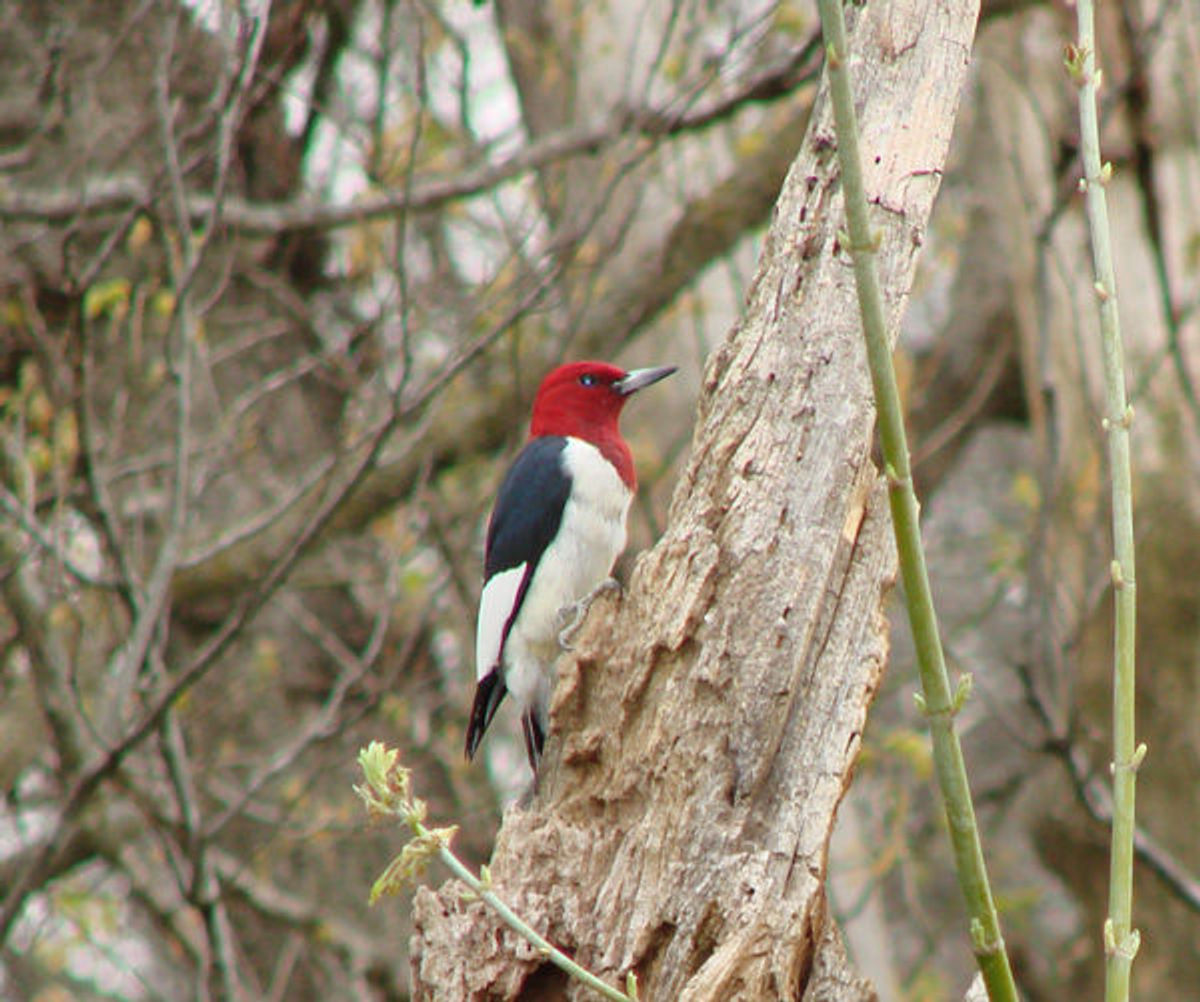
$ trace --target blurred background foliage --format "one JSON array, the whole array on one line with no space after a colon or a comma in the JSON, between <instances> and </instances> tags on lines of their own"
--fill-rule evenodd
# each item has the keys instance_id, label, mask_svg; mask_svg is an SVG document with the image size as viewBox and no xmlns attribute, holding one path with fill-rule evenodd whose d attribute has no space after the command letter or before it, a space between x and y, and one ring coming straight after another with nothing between
<instances>
[{"instance_id":1,"label":"blurred background foliage","mask_svg":"<svg viewBox=\"0 0 1200 1002\"><path fill-rule=\"evenodd\" d=\"M355 751L373 737L401 746L437 822L458 822L463 855L485 861L502 809L525 783L516 726L504 713L474 767L462 760L483 519L543 371L580 355L681 366L683 374L625 416L643 484L631 521L631 550L648 545L661 529L707 355L736 320L774 198L803 134L821 63L815 6L807 2L278 0L274 3L30 0L0 6L0 340L0 995L16 998L407 998L406 907L366 909L366 895L396 836L365 826L351 791ZM1010 949L1027 998L1097 997L1107 868L1108 540L1091 272L1079 198L1074 95L1061 62L1073 15L1059 3L986 1L953 151L908 310L900 352L935 586L954 667L976 677L964 737ZM1140 783L1136 995L1181 1000L1200 979L1200 847L1197 843L1200 478L1200 11L1186 0L1102 5L1103 122L1133 403L1141 608L1140 732L1151 749ZM832 845L830 894L854 959L887 999L941 999L963 991L971 960L930 778L907 642L898 616L892 663Z\"/></svg>"}]
</instances>

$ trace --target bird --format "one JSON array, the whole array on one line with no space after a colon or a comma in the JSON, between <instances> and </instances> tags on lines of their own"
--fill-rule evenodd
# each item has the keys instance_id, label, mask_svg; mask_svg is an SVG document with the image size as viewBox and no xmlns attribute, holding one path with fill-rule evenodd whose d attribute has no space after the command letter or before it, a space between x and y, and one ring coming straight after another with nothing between
<instances>
[{"instance_id":1,"label":"bird","mask_svg":"<svg viewBox=\"0 0 1200 1002\"><path fill-rule=\"evenodd\" d=\"M475 652L477 685L466 734L466 757L472 760L495 713L509 692L519 706L526 753L535 778L545 741L556 660L566 633L579 622L596 592L615 585L610 572L626 544L626 518L637 484L631 450L619 431L619 414L632 395L676 372L675 365L627 370L601 361L577 361L557 366L543 378L533 403L529 437L503 479L490 514L484 550L484 581L478 608Z\"/></svg>"}]
</instances>

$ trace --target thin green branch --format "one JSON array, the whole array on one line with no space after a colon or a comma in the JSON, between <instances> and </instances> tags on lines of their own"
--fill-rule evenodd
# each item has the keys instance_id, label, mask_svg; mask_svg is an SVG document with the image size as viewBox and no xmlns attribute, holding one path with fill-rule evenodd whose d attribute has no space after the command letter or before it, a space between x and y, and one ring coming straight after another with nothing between
<instances>
[{"instance_id":1,"label":"thin green branch","mask_svg":"<svg viewBox=\"0 0 1200 1002\"><path fill-rule=\"evenodd\" d=\"M1093 0L1077 0L1078 41L1067 49L1066 66L1078 88L1084 195L1092 249L1101 334L1106 399L1103 426L1107 438L1111 483L1114 558L1110 567L1114 586L1113 783L1113 813L1110 856L1109 914L1104 927L1106 962L1106 1002L1126 1002L1129 996L1131 966L1141 938L1132 924L1132 900L1136 774L1147 748L1135 743L1135 648L1136 596L1129 427L1134 414L1127 402L1122 345L1105 187L1112 175L1111 165L1101 162L1097 102L1102 75L1097 67Z\"/></svg>"},{"instance_id":2,"label":"thin green branch","mask_svg":"<svg viewBox=\"0 0 1200 1002\"><path fill-rule=\"evenodd\" d=\"M478 878L460 861L449 847L458 826L430 829L424 823L427 805L412 794L410 772L399 763L398 751L373 741L368 748L360 750L359 759L366 783L354 788L372 815L400 817L415 836L391 862L374 884L369 898L372 904L381 896L396 893L423 870L429 859L436 857L511 928L556 966L603 996L616 1002L638 1002L637 981L633 972L628 973L625 992L615 989L578 964L533 929L491 890L490 875L485 866Z\"/></svg>"},{"instance_id":3,"label":"thin green branch","mask_svg":"<svg viewBox=\"0 0 1200 1002\"><path fill-rule=\"evenodd\" d=\"M929 721L936 773L943 798L959 881L970 916L970 934L979 969L992 1002L1016 1002L1017 995L987 875L962 752L952 721L971 691L968 676L952 692L945 663L920 536L918 504L913 486L901 403L893 366L876 264L879 237L870 230L858 142L858 126L846 63L847 47L841 0L819 0L849 235L843 242L852 257L889 488L889 499L909 617L923 689L917 703Z\"/></svg>"}]
</instances>

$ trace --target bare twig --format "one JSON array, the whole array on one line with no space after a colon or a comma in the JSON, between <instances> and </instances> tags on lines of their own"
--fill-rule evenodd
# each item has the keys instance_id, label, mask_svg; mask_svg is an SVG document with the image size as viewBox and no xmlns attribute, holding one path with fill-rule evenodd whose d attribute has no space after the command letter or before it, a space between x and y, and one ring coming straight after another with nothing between
<instances>
[{"instance_id":1,"label":"bare twig","mask_svg":"<svg viewBox=\"0 0 1200 1002\"><path fill-rule=\"evenodd\" d=\"M1150 59L1145 29L1137 20L1140 15L1133 5L1119 4L1122 28L1130 59L1129 81L1125 103L1133 133L1133 164L1138 180L1136 188L1141 207L1152 258L1161 312L1167 335L1167 349L1186 405L1196 428L1200 428L1200 400L1185 357L1181 340L1181 309L1177 303L1167 259L1163 227L1158 159L1149 115Z\"/></svg>"},{"instance_id":2,"label":"bare twig","mask_svg":"<svg viewBox=\"0 0 1200 1002\"><path fill-rule=\"evenodd\" d=\"M274 594L315 539L319 537L348 498L354 494L397 429L421 412L464 367L505 331L512 318L507 314L489 331L461 348L456 356L406 401L394 401L392 411L372 428L361 442L344 450L325 484L311 514L266 568L255 590L240 595L222 622L168 683L149 699L141 717L78 775L63 798L58 816L29 864L15 877L0 909L0 943L6 942L9 931L30 891L55 873L60 854L83 810L104 783L118 770L126 757L160 726L167 712L185 692L201 680ZM557 274L554 268L512 308L518 316L530 307Z\"/></svg>"},{"instance_id":3,"label":"bare twig","mask_svg":"<svg viewBox=\"0 0 1200 1002\"><path fill-rule=\"evenodd\" d=\"M1138 824L1134 830L1134 847L1136 856L1155 873L1178 898L1195 911L1200 913L1200 880L1165 846ZM1110 786L1091 766L1085 753L1073 743L1068 742L1056 750L1066 766L1080 800L1093 818L1107 828L1111 827L1113 816L1113 800Z\"/></svg>"},{"instance_id":4,"label":"bare twig","mask_svg":"<svg viewBox=\"0 0 1200 1002\"><path fill-rule=\"evenodd\" d=\"M352 204L334 205L296 201L272 204L252 203L230 198L220 199L209 194L189 193L184 200L185 217L198 224L211 219L219 203L222 225L249 234L277 234L291 231L338 228L392 216L401 211L427 211L490 189L502 183L565 158L591 155L633 134L658 140L705 128L730 117L748 103L775 100L786 96L813 71L812 46L806 44L778 63L767 67L735 92L684 112L658 108L614 108L602 124L566 129L548 135L498 163L482 163L453 176L414 183L411 189L368 196ZM0 192L0 221L69 222L83 216L108 215L151 204L154 188L135 177L91 180L87 193L31 190Z\"/></svg>"},{"instance_id":5,"label":"bare twig","mask_svg":"<svg viewBox=\"0 0 1200 1002\"><path fill-rule=\"evenodd\" d=\"M239 816L256 793L273 778L290 768L301 755L316 742L326 739L338 730L342 705L350 692L373 668L381 652L389 617L389 609L385 606L376 619L362 654L357 654L345 646L338 636L307 610L300 601L289 597L286 602L288 611L339 665L339 673L319 710L301 727L297 733L271 756L242 787L238 795L204 826L202 839L213 840L229 822ZM409 633L409 646L414 645L423 632L418 629Z\"/></svg>"},{"instance_id":6,"label":"bare twig","mask_svg":"<svg viewBox=\"0 0 1200 1002\"><path fill-rule=\"evenodd\" d=\"M192 444L192 370L197 317L188 299L220 216L234 140L246 93L261 50L271 3L265 0L259 19L253 19L249 41L228 102L218 119L214 194L200 234L194 234L188 215L182 170L179 163L170 90L171 64L176 54L175 30L179 18L169 18L155 79L155 93L162 145L176 218L175 237L182 260L176 260L175 249L168 240L167 252L175 300L167 342L175 360L170 369L176 388L173 468L167 522L154 564L143 591L135 595L135 608L128 641L117 651L107 671L110 683L101 713L101 730L111 739L117 737L139 671L170 594L171 581L182 557L183 535L190 503Z\"/></svg>"},{"instance_id":7,"label":"bare twig","mask_svg":"<svg viewBox=\"0 0 1200 1002\"><path fill-rule=\"evenodd\" d=\"M118 588L120 583L115 580L93 573L73 559L69 552L44 529L34 516L26 510L6 488L0 485L0 507L19 527L22 532L26 535L68 572L81 583L98 588Z\"/></svg>"},{"instance_id":8,"label":"bare twig","mask_svg":"<svg viewBox=\"0 0 1200 1002\"><path fill-rule=\"evenodd\" d=\"M1111 788L1094 768L1086 752L1079 744L1071 727L1064 729L1059 719L1061 715L1048 701L1034 683L1033 673L1026 669L1019 672L1027 704L1044 728L1045 736L1040 745L1041 751L1062 761L1077 796L1089 815L1107 829L1111 827L1113 815L1113 802ZM1134 847L1136 856L1157 875L1170 890L1187 906L1200 913L1200 878L1152 834L1137 824L1134 833Z\"/></svg>"}]
</instances>

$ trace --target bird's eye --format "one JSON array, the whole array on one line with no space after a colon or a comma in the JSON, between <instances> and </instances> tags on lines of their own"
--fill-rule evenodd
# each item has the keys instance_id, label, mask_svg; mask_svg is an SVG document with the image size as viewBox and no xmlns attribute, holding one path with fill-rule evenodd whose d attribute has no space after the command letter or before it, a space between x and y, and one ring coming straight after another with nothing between
<instances>
[{"instance_id":1,"label":"bird's eye","mask_svg":"<svg viewBox=\"0 0 1200 1002\"><path fill-rule=\"evenodd\" d=\"M581 386L588 387L593 387L596 383L596 377L590 373L585 373L580 375L578 381Z\"/></svg>"}]
</instances>

